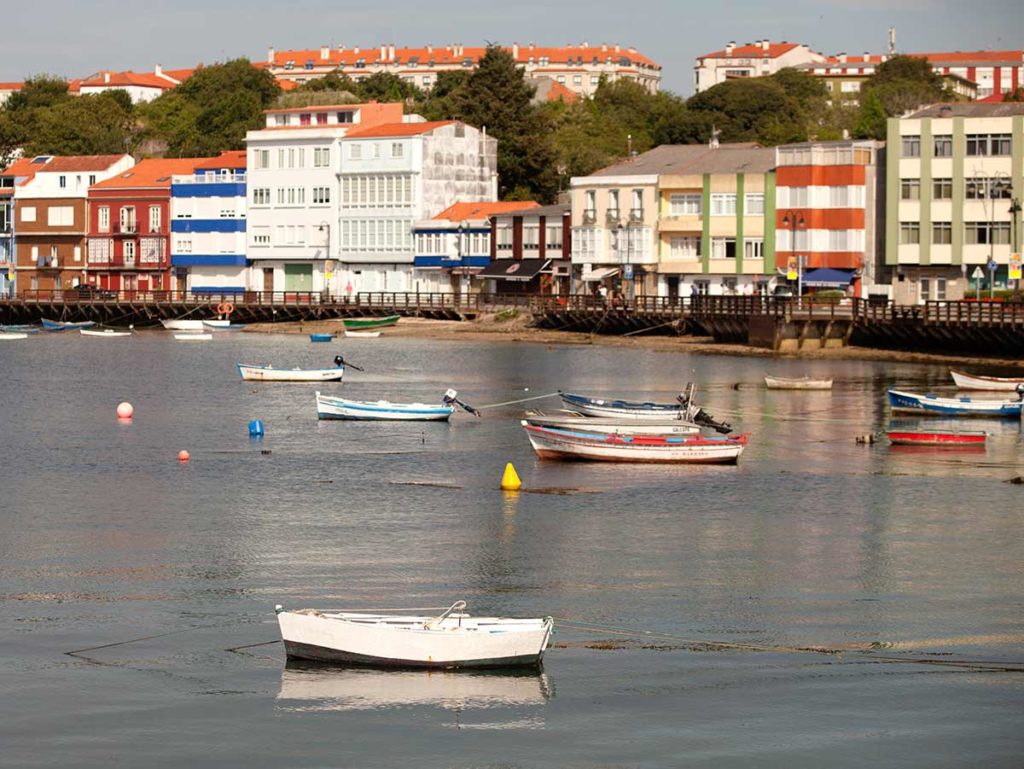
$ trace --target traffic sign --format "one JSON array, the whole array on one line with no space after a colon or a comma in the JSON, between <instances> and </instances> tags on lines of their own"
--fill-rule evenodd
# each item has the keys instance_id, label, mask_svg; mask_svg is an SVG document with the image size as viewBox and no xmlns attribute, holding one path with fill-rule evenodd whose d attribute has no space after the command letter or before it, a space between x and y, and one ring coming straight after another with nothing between
<instances>
[{"instance_id":1,"label":"traffic sign","mask_svg":"<svg viewBox=\"0 0 1024 769\"><path fill-rule=\"evenodd\" d=\"M978 280L982 279L984 277L984 273L981 267L977 266L972 274L972 278Z\"/></svg>"},{"instance_id":2,"label":"traffic sign","mask_svg":"<svg viewBox=\"0 0 1024 769\"><path fill-rule=\"evenodd\" d=\"M987 264L987 269L988 267L989 272L995 272L998 265L994 259L990 259Z\"/></svg>"},{"instance_id":3,"label":"traffic sign","mask_svg":"<svg viewBox=\"0 0 1024 769\"><path fill-rule=\"evenodd\" d=\"M634 275L633 271L633 267L630 263L624 266L623 275L626 280L632 280Z\"/></svg>"}]
</instances>

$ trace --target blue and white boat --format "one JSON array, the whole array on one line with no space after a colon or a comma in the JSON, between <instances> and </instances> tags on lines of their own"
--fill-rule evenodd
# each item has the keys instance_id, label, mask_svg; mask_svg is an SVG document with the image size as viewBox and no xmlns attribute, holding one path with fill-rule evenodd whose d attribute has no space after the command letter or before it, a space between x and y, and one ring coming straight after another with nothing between
<instances>
[{"instance_id":1,"label":"blue and white boat","mask_svg":"<svg viewBox=\"0 0 1024 769\"><path fill-rule=\"evenodd\" d=\"M236 367L242 379L248 381L313 382L342 381L346 367L340 363L335 368L317 369L287 369L275 368L269 365L258 365L237 363Z\"/></svg>"},{"instance_id":2,"label":"blue and white boat","mask_svg":"<svg viewBox=\"0 0 1024 769\"><path fill-rule=\"evenodd\" d=\"M1007 417L1020 417L1024 406L1024 401L992 400L982 400L965 397L950 398L937 396L933 394L918 394L890 389L887 395L892 412L904 412L922 415L948 416Z\"/></svg>"},{"instance_id":3,"label":"blue and white boat","mask_svg":"<svg viewBox=\"0 0 1024 769\"><path fill-rule=\"evenodd\" d=\"M455 410L454 401L437 404L409 403L394 403L382 400L373 402L358 401L323 395L317 390L316 395L318 419L425 421L447 421Z\"/></svg>"},{"instance_id":4,"label":"blue and white boat","mask_svg":"<svg viewBox=\"0 0 1024 769\"><path fill-rule=\"evenodd\" d=\"M333 334L327 333L314 333L310 334L310 338L311 342L330 342L335 338Z\"/></svg>"},{"instance_id":5,"label":"blue and white boat","mask_svg":"<svg viewBox=\"0 0 1024 769\"><path fill-rule=\"evenodd\" d=\"M678 394L676 403L637 402L618 399L608 400L568 393L559 393L563 403L571 410L588 417L637 421L660 421L671 419L695 423L700 426L714 429L725 435L733 430L729 424L717 421L696 404L694 398L696 387L690 382L682 393Z\"/></svg>"},{"instance_id":6,"label":"blue and white boat","mask_svg":"<svg viewBox=\"0 0 1024 769\"><path fill-rule=\"evenodd\" d=\"M95 325L95 321L72 322L54 321L42 318L41 323L44 329L50 331L63 331L90 328Z\"/></svg>"}]
</instances>

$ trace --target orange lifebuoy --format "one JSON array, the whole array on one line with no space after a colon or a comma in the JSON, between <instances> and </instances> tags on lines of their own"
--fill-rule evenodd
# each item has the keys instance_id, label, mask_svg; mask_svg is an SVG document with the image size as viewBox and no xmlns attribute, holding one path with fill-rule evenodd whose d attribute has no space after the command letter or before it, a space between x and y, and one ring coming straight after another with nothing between
<instances>
[{"instance_id":1,"label":"orange lifebuoy","mask_svg":"<svg viewBox=\"0 0 1024 769\"><path fill-rule=\"evenodd\" d=\"M234 308L233 303L229 302L223 302L217 305L217 310L218 314L227 316L233 312Z\"/></svg>"}]
</instances>

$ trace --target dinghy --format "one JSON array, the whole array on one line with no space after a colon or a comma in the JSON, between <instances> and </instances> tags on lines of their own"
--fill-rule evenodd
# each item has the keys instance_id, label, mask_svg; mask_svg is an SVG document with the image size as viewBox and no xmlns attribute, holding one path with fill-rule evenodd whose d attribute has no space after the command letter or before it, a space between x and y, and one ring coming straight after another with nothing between
<instances>
[{"instance_id":1,"label":"dinghy","mask_svg":"<svg viewBox=\"0 0 1024 769\"><path fill-rule=\"evenodd\" d=\"M81 335L104 338L115 338L128 337L132 336L132 331L117 331L113 329L86 329L84 328L79 330Z\"/></svg>"},{"instance_id":2,"label":"dinghy","mask_svg":"<svg viewBox=\"0 0 1024 769\"><path fill-rule=\"evenodd\" d=\"M464 612L466 602L458 601L438 616L363 613L307 609L287 612L280 604L275 608L287 658L349 664L390 667L457 668L476 668L539 665L553 630L553 618L517 619L494 617L474 617Z\"/></svg>"},{"instance_id":3,"label":"dinghy","mask_svg":"<svg viewBox=\"0 0 1024 769\"><path fill-rule=\"evenodd\" d=\"M651 420L676 419L695 423L703 427L708 427L726 435L733 429L726 423L716 421L695 403L694 398L696 387L694 383L688 383L684 391L678 395L676 403L635 402L623 400L608 400L568 393L560 393L561 398L568 408L589 417L614 418L623 418L646 421Z\"/></svg>"},{"instance_id":4,"label":"dinghy","mask_svg":"<svg viewBox=\"0 0 1024 769\"><path fill-rule=\"evenodd\" d=\"M199 319L172 319L170 320L161 320L160 322L165 329L175 331L202 331L204 327L204 321Z\"/></svg>"},{"instance_id":5,"label":"dinghy","mask_svg":"<svg viewBox=\"0 0 1024 769\"><path fill-rule=\"evenodd\" d=\"M182 341L208 341L213 339L213 335L211 333L197 332L177 332L173 334L175 340Z\"/></svg>"},{"instance_id":6,"label":"dinghy","mask_svg":"<svg viewBox=\"0 0 1024 769\"><path fill-rule=\"evenodd\" d=\"M246 324L236 323L226 320L206 320L202 321L202 326L205 328L209 328L219 330L228 330L230 331L243 329Z\"/></svg>"},{"instance_id":7,"label":"dinghy","mask_svg":"<svg viewBox=\"0 0 1024 769\"><path fill-rule=\"evenodd\" d=\"M893 445L908 446L920 446L958 448L966 446L984 446L988 435L983 431L940 431L918 430L891 430L887 432L887 436Z\"/></svg>"},{"instance_id":8,"label":"dinghy","mask_svg":"<svg viewBox=\"0 0 1024 769\"><path fill-rule=\"evenodd\" d=\"M345 336L348 338L376 338L380 336L381 331L357 331L346 329L345 330Z\"/></svg>"},{"instance_id":9,"label":"dinghy","mask_svg":"<svg viewBox=\"0 0 1024 769\"><path fill-rule=\"evenodd\" d=\"M681 435L621 435L587 431L581 428L573 430L532 426L525 420L521 422L536 453L542 459L654 463L735 464L749 440L745 435L733 437L724 436L704 437Z\"/></svg>"},{"instance_id":10,"label":"dinghy","mask_svg":"<svg viewBox=\"0 0 1024 769\"><path fill-rule=\"evenodd\" d=\"M343 318L344 328L357 330L362 329L373 329L396 325L398 323L400 316L396 314L379 317Z\"/></svg>"},{"instance_id":11,"label":"dinghy","mask_svg":"<svg viewBox=\"0 0 1024 769\"><path fill-rule=\"evenodd\" d=\"M626 435L658 435L673 434L677 435L696 434L700 432L700 425L677 418L652 419L644 420L622 417L588 417L578 412L562 410L553 413L529 410L525 414L525 421L534 426L567 429L581 429L587 431L625 434Z\"/></svg>"},{"instance_id":12,"label":"dinghy","mask_svg":"<svg viewBox=\"0 0 1024 769\"><path fill-rule=\"evenodd\" d=\"M1023 403L1020 399L1016 401L994 400L982 400L965 397L955 398L940 397L932 394L917 394L891 389L887 392L889 403L893 412L906 412L926 415L988 417L1021 417Z\"/></svg>"},{"instance_id":13,"label":"dinghy","mask_svg":"<svg viewBox=\"0 0 1024 769\"><path fill-rule=\"evenodd\" d=\"M316 391L317 414L319 419L420 421L448 421L455 409L454 403L444 402L440 404L406 403L395 403L383 400L372 402L351 400L323 395Z\"/></svg>"},{"instance_id":14,"label":"dinghy","mask_svg":"<svg viewBox=\"0 0 1024 769\"><path fill-rule=\"evenodd\" d=\"M25 339L28 337L28 334L24 332L0 332L0 341L9 341Z\"/></svg>"},{"instance_id":15,"label":"dinghy","mask_svg":"<svg viewBox=\"0 0 1024 769\"><path fill-rule=\"evenodd\" d=\"M310 335L311 342L329 342L334 339L334 335L327 333L315 333Z\"/></svg>"},{"instance_id":16,"label":"dinghy","mask_svg":"<svg viewBox=\"0 0 1024 769\"><path fill-rule=\"evenodd\" d=\"M828 390L832 389L833 380L831 378L825 379L813 379L807 376L799 378L788 378L765 375L764 380L767 389L780 390Z\"/></svg>"},{"instance_id":17,"label":"dinghy","mask_svg":"<svg viewBox=\"0 0 1024 769\"><path fill-rule=\"evenodd\" d=\"M91 328L96 325L94 321L72 322L54 321L42 318L41 323L44 329L50 331L62 331Z\"/></svg>"},{"instance_id":18,"label":"dinghy","mask_svg":"<svg viewBox=\"0 0 1024 769\"><path fill-rule=\"evenodd\" d=\"M336 356L336 367L327 369L281 369L270 366L265 366L237 363L236 367L242 379L249 381L307 382L342 381L345 370L345 365L340 356Z\"/></svg>"},{"instance_id":19,"label":"dinghy","mask_svg":"<svg viewBox=\"0 0 1024 769\"><path fill-rule=\"evenodd\" d=\"M1018 386L1024 384L1024 375L1017 377L999 377L976 375L972 375L962 371L951 369L950 373L958 389L965 390L1005 391L1014 392Z\"/></svg>"}]
</instances>

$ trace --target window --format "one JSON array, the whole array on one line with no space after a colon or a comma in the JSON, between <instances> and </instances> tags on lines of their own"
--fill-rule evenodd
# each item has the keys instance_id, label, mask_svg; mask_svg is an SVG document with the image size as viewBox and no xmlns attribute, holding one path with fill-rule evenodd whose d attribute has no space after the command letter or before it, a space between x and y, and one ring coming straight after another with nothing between
<instances>
[{"instance_id":1,"label":"window","mask_svg":"<svg viewBox=\"0 0 1024 769\"><path fill-rule=\"evenodd\" d=\"M149 232L154 233L159 232L161 228L161 210L159 206L150 206L149 211Z\"/></svg>"},{"instance_id":2,"label":"window","mask_svg":"<svg viewBox=\"0 0 1024 769\"><path fill-rule=\"evenodd\" d=\"M187 254L192 253L192 240L189 238L179 238L176 240L175 249L176 253L183 254Z\"/></svg>"},{"instance_id":3,"label":"window","mask_svg":"<svg viewBox=\"0 0 1024 769\"><path fill-rule=\"evenodd\" d=\"M736 239L733 237L715 237L711 239L711 258L716 259L732 259L736 257Z\"/></svg>"},{"instance_id":4,"label":"window","mask_svg":"<svg viewBox=\"0 0 1024 769\"><path fill-rule=\"evenodd\" d=\"M809 204L809 187L784 187L779 190L783 193L780 197L779 203L780 207L789 208L806 208Z\"/></svg>"},{"instance_id":5,"label":"window","mask_svg":"<svg viewBox=\"0 0 1024 769\"><path fill-rule=\"evenodd\" d=\"M34 207L29 206L20 208L22 222L36 222L36 208Z\"/></svg>"},{"instance_id":6,"label":"window","mask_svg":"<svg viewBox=\"0 0 1024 769\"><path fill-rule=\"evenodd\" d=\"M337 123L342 124L350 124L354 122L354 113L350 111L345 111L343 112L338 112L336 117Z\"/></svg>"},{"instance_id":7,"label":"window","mask_svg":"<svg viewBox=\"0 0 1024 769\"><path fill-rule=\"evenodd\" d=\"M582 75L574 75L573 78L573 84L577 86L583 85L582 84Z\"/></svg>"},{"instance_id":8,"label":"window","mask_svg":"<svg viewBox=\"0 0 1024 769\"><path fill-rule=\"evenodd\" d=\"M840 88L841 92L846 93L859 93L861 86L860 82L855 81L841 81Z\"/></svg>"},{"instance_id":9,"label":"window","mask_svg":"<svg viewBox=\"0 0 1024 769\"><path fill-rule=\"evenodd\" d=\"M59 175L59 187L64 190L67 186L67 177L64 175Z\"/></svg>"},{"instance_id":10,"label":"window","mask_svg":"<svg viewBox=\"0 0 1024 769\"><path fill-rule=\"evenodd\" d=\"M952 243L952 226L950 222L934 222L932 225L932 243L939 245L947 245Z\"/></svg>"},{"instance_id":11,"label":"window","mask_svg":"<svg viewBox=\"0 0 1024 769\"><path fill-rule=\"evenodd\" d=\"M902 136L902 148L901 157L920 157L920 135Z\"/></svg>"},{"instance_id":12,"label":"window","mask_svg":"<svg viewBox=\"0 0 1024 769\"><path fill-rule=\"evenodd\" d=\"M618 217L619 213L619 190L609 190L608 197L608 213L609 217Z\"/></svg>"},{"instance_id":13,"label":"window","mask_svg":"<svg viewBox=\"0 0 1024 769\"><path fill-rule=\"evenodd\" d=\"M134 233L136 230L135 207L131 206L125 206L120 209L120 231L126 233Z\"/></svg>"},{"instance_id":14,"label":"window","mask_svg":"<svg viewBox=\"0 0 1024 769\"><path fill-rule=\"evenodd\" d=\"M933 180L933 199L938 200L945 200L952 199L952 179L946 178L937 178Z\"/></svg>"},{"instance_id":15,"label":"window","mask_svg":"<svg viewBox=\"0 0 1024 769\"><path fill-rule=\"evenodd\" d=\"M919 244L920 240L920 225L916 222L900 222L900 244L908 245L911 244Z\"/></svg>"},{"instance_id":16,"label":"window","mask_svg":"<svg viewBox=\"0 0 1024 769\"><path fill-rule=\"evenodd\" d=\"M135 247L135 240L125 240L123 244L123 254L125 265L134 262L136 254Z\"/></svg>"},{"instance_id":17,"label":"window","mask_svg":"<svg viewBox=\"0 0 1024 769\"><path fill-rule=\"evenodd\" d=\"M269 205L271 201L271 193L270 188L253 188L253 205Z\"/></svg>"},{"instance_id":18,"label":"window","mask_svg":"<svg viewBox=\"0 0 1024 769\"><path fill-rule=\"evenodd\" d=\"M634 189L632 192L631 215L642 220L643 214L643 189Z\"/></svg>"},{"instance_id":19,"label":"window","mask_svg":"<svg viewBox=\"0 0 1024 769\"><path fill-rule=\"evenodd\" d=\"M764 193L746 193L745 198L744 207L745 215L764 215Z\"/></svg>"},{"instance_id":20,"label":"window","mask_svg":"<svg viewBox=\"0 0 1024 769\"><path fill-rule=\"evenodd\" d=\"M402 158L404 151L404 144L397 142L391 144L391 158Z\"/></svg>"},{"instance_id":21,"label":"window","mask_svg":"<svg viewBox=\"0 0 1024 769\"><path fill-rule=\"evenodd\" d=\"M317 125L327 125L328 116L326 112L320 112L316 114L316 121Z\"/></svg>"},{"instance_id":22,"label":"window","mask_svg":"<svg viewBox=\"0 0 1024 769\"><path fill-rule=\"evenodd\" d=\"M91 186L96 184L96 182L97 178L95 174L91 174L93 175L89 175L89 185Z\"/></svg>"},{"instance_id":23,"label":"window","mask_svg":"<svg viewBox=\"0 0 1024 769\"><path fill-rule=\"evenodd\" d=\"M299 117L299 122L300 126L309 126L312 124L311 115L310 113L301 113Z\"/></svg>"},{"instance_id":24,"label":"window","mask_svg":"<svg viewBox=\"0 0 1024 769\"><path fill-rule=\"evenodd\" d=\"M695 215L700 215L702 212L702 196L699 194L670 194L670 215L674 216Z\"/></svg>"},{"instance_id":25,"label":"window","mask_svg":"<svg viewBox=\"0 0 1024 769\"><path fill-rule=\"evenodd\" d=\"M545 242L546 250L554 250L561 249L563 244L563 229L561 225L554 225L548 224L545 228Z\"/></svg>"},{"instance_id":26,"label":"window","mask_svg":"<svg viewBox=\"0 0 1024 769\"><path fill-rule=\"evenodd\" d=\"M925 302L930 300L930 286L931 282L929 278L923 277L919 281L919 300Z\"/></svg>"},{"instance_id":27,"label":"window","mask_svg":"<svg viewBox=\"0 0 1024 769\"><path fill-rule=\"evenodd\" d=\"M503 224L497 226L497 242L496 246L497 250L502 251L511 250L513 245L513 235L512 226L507 224Z\"/></svg>"},{"instance_id":28,"label":"window","mask_svg":"<svg viewBox=\"0 0 1024 769\"><path fill-rule=\"evenodd\" d=\"M74 209L70 206L52 206L47 209L48 226L68 227L74 225Z\"/></svg>"},{"instance_id":29,"label":"window","mask_svg":"<svg viewBox=\"0 0 1024 769\"><path fill-rule=\"evenodd\" d=\"M357 160L362 158L362 144L355 143L350 146L350 151L349 153L350 159Z\"/></svg>"},{"instance_id":30,"label":"window","mask_svg":"<svg viewBox=\"0 0 1024 769\"><path fill-rule=\"evenodd\" d=\"M592 221L596 214L596 190L587 190L585 193L585 203L584 218L585 222L589 217Z\"/></svg>"},{"instance_id":31,"label":"window","mask_svg":"<svg viewBox=\"0 0 1024 769\"><path fill-rule=\"evenodd\" d=\"M590 78L590 83L591 87L595 88L599 86L600 82L600 76L592 75Z\"/></svg>"},{"instance_id":32,"label":"window","mask_svg":"<svg viewBox=\"0 0 1024 769\"><path fill-rule=\"evenodd\" d=\"M935 279L936 287L936 293L935 298L939 301L945 301L947 298L946 287L947 289L947 279L940 277Z\"/></svg>"},{"instance_id":33,"label":"window","mask_svg":"<svg viewBox=\"0 0 1024 769\"><path fill-rule=\"evenodd\" d=\"M966 138L966 155L971 156L1009 156L1011 152L1011 134L969 134Z\"/></svg>"},{"instance_id":34,"label":"window","mask_svg":"<svg viewBox=\"0 0 1024 769\"><path fill-rule=\"evenodd\" d=\"M1010 222L966 222L965 227L965 244L971 245L984 244L992 244L1007 245L1010 241Z\"/></svg>"},{"instance_id":35,"label":"window","mask_svg":"<svg viewBox=\"0 0 1024 769\"><path fill-rule=\"evenodd\" d=\"M735 215L736 211L736 193L712 193L711 198L711 215L716 216Z\"/></svg>"},{"instance_id":36,"label":"window","mask_svg":"<svg viewBox=\"0 0 1024 769\"><path fill-rule=\"evenodd\" d=\"M900 196L902 200L920 200L920 179L901 179L900 185Z\"/></svg>"},{"instance_id":37,"label":"window","mask_svg":"<svg viewBox=\"0 0 1024 769\"><path fill-rule=\"evenodd\" d=\"M231 208L222 208L219 213L219 218L224 219L232 219L236 217L236 213L235 209Z\"/></svg>"},{"instance_id":38,"label":"window","mask_svg":"<svg viewBox=\"0 0 1024 769\"><path fill-rule=\"evenodd\" d=\"M329 167L330 161L330 148L326 147L318 147L313 149L313 166L316 168L320 168Z\"/></svg>"},{"instance_id":39,"label":"window","mask_svg":"<svg viewBox=\"0 0 1024 769\"><path fill-rule=\"evenodd\" d=\"M992 178L979 177L965 179L965 198L970 199L1010 199L1012 191L1011 186L1008 180L1003 178Z\"/></svg>"},{"instance_id":40,"label":"window","mask_svg":"<svg viewBox=\"0 0 1024 769\"><path fill-rule=\"evenodd\" d=\"M669 240L669 244L670 258L674 260L693 259L700 259L700 253L699 255L700 238L689 236L672 236Z\"/></svg>"},{"instance_id":41,"label":"window","mask_svg":"<svg viewBox=\"0 0 1024 769\"><path fill-rule=\"evenodd\" d=\"M100 206L97 211L98 226L99 232L109 232L110 228L110 211L109 206Z\"/></svg>"},{"instance_id":42,"label":"window","mask_svg":"<svg viewBox=\"0 0 1024 769\"><path fill-rule=\"evenodd\" d=\"M253 151L253 163L255 169L268 169L270 166L270 151L266 149L262 149Z\"/></svg>"},{"instance_id":43,"label":"window","mask_svg":"<svg viewBox=\"0 0 1024 769\"><path fill-rule=\"evenodd\" d=\"M523 249L535 250L539 248L539 227L536 225L525 225L523 228Z\"/></svg>"},{"instance_id":44,"label":"window","mask_svg":"<svg viewBox=\"0 0 1024 769\"><path fill-rule=\"evenodd\" d=\"M330 191L329 187L314 187L312 191L312 204L326 204L330 203Z\"/></svg>"},{"instance_id":45,"label":"window","mask_svg":"<svg viewBox=\"0 0 1024 769\"><path fill-rule=\"evenodd\" d=\"M762 238L749 238L744 240L744 257L747 259L763 259L764 243Z\"/></svg>"},{"instance_id":46,"label":"window","mask_svg":"<svg viewBox=\"0 0 1024 769\"><path fill-rule=\"evenodd\" d=\"M933 140L933 155L936 157L952 157L952 135L936 135Z\"/></svg>"}]
</instances>

